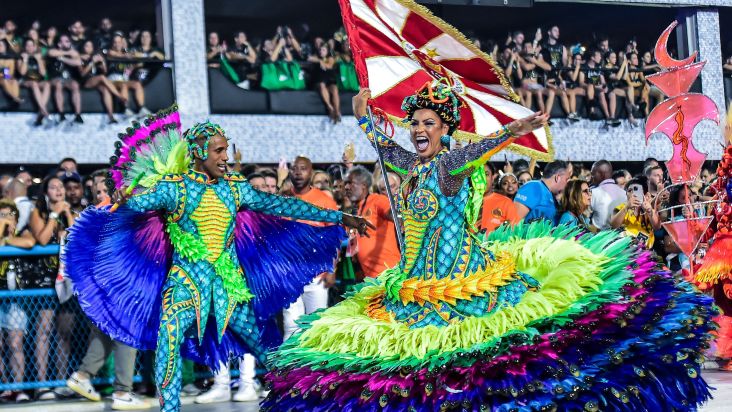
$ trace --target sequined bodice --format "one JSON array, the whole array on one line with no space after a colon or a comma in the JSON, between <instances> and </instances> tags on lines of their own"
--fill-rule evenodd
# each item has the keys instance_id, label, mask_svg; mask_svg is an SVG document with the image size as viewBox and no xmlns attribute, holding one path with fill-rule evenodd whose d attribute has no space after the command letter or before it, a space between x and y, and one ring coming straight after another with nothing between
<instances>
[{"instance_id":1,"label":"sequined bodice","mask_svg":"<svg viewBox=\"0 0 732 412\"><path fill-rule=\"evenodd\" d=\"M448 277L459 273L472 272L485 265L485 256L478 246L472 231L467 224L464 211L468 202L469 188L467 179L463 181L459 190L454 196L443 195L439 185L438 168L440 154L430 162L426 164L418 164L410 170L409 174L402 187L398 202L404 221L405 232L401 269L412 277L418 277L423 279Z\"/></svg>"}]
</instances>

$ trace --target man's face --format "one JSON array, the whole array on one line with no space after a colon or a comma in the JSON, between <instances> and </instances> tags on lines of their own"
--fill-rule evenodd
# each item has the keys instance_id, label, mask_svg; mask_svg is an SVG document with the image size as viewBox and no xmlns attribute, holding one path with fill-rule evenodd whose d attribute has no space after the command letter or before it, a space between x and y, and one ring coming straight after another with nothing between
<instances>
[{"instance_id":1,"label":"man's face","mask_svg":"<svg viewBox=\"0 0 732 412\"><path fill-rule=\"evenodd\" d=\"M266 175L264 179L265 181L265 187L264 191L271 194L276 194L278 191L277 183L277 179L273 177L267 176Z\"/></svg>"},{"instance_id":2,"label":"man's face","mask_svg":"<svg viewBox=\"0 0 732 412\"><path fill-rule=\"evenodd\" d=\"M655 190L658 186L663 180L663 173L661 169L654 169L651 173L649 177L649 182L651 187Z\"/></svg>"},{"instance_id":3,"label":"man's face","mask_svg":"<svg viewBox=\"0 0 732 412\"><path fill-rule=\"evenodd\" d=\"M81 200L84 196L84 189L79 182L73 181L69 181L64 184L64 188L66 188L66 201L73 206L78 206L81 204Z\"/></svg>"},{"instance_id":4,"label":"man's face","mask_svg":"<svg viewBox=\"0 0 732 412\"><path fill-rule=\"evenodd\" d=\"M84 31L84 27L80 21L76 21L70 26L70 30L73 35L78 37L79 36L83 35Z\"/></svg>"},{"instance_id":5,"label":"man's face","mask_svg":"<svg viewBox=\"0 0 732 412\"><path fill-rule=\"evenodd\" d=\"M492 188L494 184L495 176L490 168L486 165L484 167L486 178L487 183L486 183L488 188Z\"/></svg>"},{"instance_id":6,"label":"man's face","mask_svg":"<svg viewBox=\"0 0 732 412\"><path fill-rule=\"evenodd\" d=\"M602 60L602 56L600 52L596 52L594 53L593 54L591 60L592 61L596 64L600 64Z\"/></svg>"},{"instance_id":7,"label":"man's face","mask_svg":"<svg viewBox=\"0 0 732 412\"><path fill-rule=\"evenodd\" d=\"M521 31L514 36L514 39L513 39L516 44L523 44L525 39L524 35Z\"/></svg>"},{"instance_id":8,"label":"man's face","mask_svg":"<svg viewBox=\"0 0 732 412\"><path fill-rule=\"evenodd\" d=\"M299 190L305 187L310 184L310 180L312 175L312 164L307 161L303 159L299 159L293 164L292 171L292 175L291 179L294 187Z\"/></svg>"},{"instance_id":9,"label":"man's face","mask_svg":"<svg viewBox=\"0 0 732 412\"><path fill-rule=\"evenodd\" d=\"M344 185L346 197L352 202L355 203L362 201L368 193L368 189L361 178L355 177L351 174L349 174L344 181Z\"/></svg>"},{"instance_id":10,"label":"man's face","mask_svg":"<svg viewBox=\"0 0 732 412\"><path fill-rule=\"evenodd\" d=\"M71 48L71 41L69 37L65 35L62 35L59 39L58 45L60 49L65 50L70 50Z\"/></svg>"},{"instance_id":11,"label":"man's face","mask_svg":"<svg viewBox=\"0 0 732 412\"><path fill-rule=\"evenodd\" d=\"M558 27L557 26L553 26L549 31L549 37L555 40L558 40L560 35L560 31Z\"/></svg>"},{"instance_id":12,"label":"man's face","mask_svg":"<svg viewBox=\"0 0 732 412\"><path fill-rule=\"evenodd\" d=\"M77 166L75 162L69 160L65 160L59 165L60 169L62 169L67 172L72 173L78 172L77 171Z\"/></svg>"},{"instance_id":13,"label":"man's face","mask_svg":"<svg viewBox=\"0 0 732 412\"><path fill-rule=\"evenodd\" d=\"M242 45L243 44L247 41L247 37L245 33L241 32L236 36L235 41L238 45Z\"/></svg>"},{"instance_id":14,"label":"man's face","mask_svg":"<svg viewBox=\"0 0 732 412\"><path fill-rule=\"evenodd\" d=\"M19 173L16 177L16 179L17 179L23 183L26 187L30 187L32 183L32 177L30 173L26 171L24 171Z\"/></svg>"},{"instance_id":15,"label":"man's face","mask_svg":"<svg viewBox=\"0 0 732 412\"><path fill-rule=\"evenodd\" d=\"M266 187L265 179L262 177L255 177L248 180L251 186L255 189L263 192L267 192Z\"/></svg>"},{"instance_id":16,"label":"man's face","mask_svg":"<svg viewBox=\"0 0 732 412\"><path fill-rule=\"evenodd\" d=\"M105 18L101 20L100 26L101 30L107 32L111 30L112 28L112 24L110 19L109 18Z\"/></svg>"},{"instance_id":17,"label":"man's face","mask_svg":"<svg viewBox=\"0 0 732 412\"><path fill-rule=\"evenodd\" d=\"M17 27L13 20L7 20L5 23L4 27L6 32L9 34L10 34L14 33Z\"/></svg>"},{"instance_id":18,"label":"man's face","mask_svg":"<svg viewBox=\"0 0 732 412\"><path fill-rule=\"evenodd\" d=\"M225 176L228 160L228 140L219 134L217 134L210 138L208 146L208 157L201 165L203 170L210 178L215 179Z\"/></svg>"}]
</instances>

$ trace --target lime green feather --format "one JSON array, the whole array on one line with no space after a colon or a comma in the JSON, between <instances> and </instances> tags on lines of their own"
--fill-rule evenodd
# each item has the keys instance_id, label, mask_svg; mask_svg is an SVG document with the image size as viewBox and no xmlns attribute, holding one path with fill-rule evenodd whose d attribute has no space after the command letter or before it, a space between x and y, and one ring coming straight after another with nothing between
<instances>
[{"instance_id":1,"label":"lime green feather","mask_svg":"<svg viewBox=\"0 0 732 412\"><path fill-rule=\"evenodd\" d=\"M236 302L240 303L249 301L254 297L249 290L238 265L235 264L230 254L225 250L219 257L214 264L214 268L217 275L221 277L224 288L227 292L229 298Z\"/></svg>"},{"instance_id":2,"label":"lime green feather","mask_svg":"<svg viewBox=\"0 0 732 412\"><path fill-rule=\"evenodd\" d=\"M170 221L168 221L166 225L166 231L174 248L179 255L192 262L197 262L206 259L210 253L205 244L201 239L190 233L183 231L177 223Z\"/></svg>"}]
</instances>

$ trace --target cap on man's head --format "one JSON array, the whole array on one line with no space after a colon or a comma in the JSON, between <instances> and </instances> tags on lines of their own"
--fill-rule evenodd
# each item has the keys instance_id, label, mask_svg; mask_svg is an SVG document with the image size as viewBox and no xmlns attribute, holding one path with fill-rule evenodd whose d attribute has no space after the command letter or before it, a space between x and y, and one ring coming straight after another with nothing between
<instances>
[{"instance_id":1,"label":"cap on man's head","mask_svg":"<svg viewBox=\"0 0 732 412\"><path fill-rule=\"evenodd\" d=\"M61 177L61 181L65 184L69 182L76 182L81 184L82 183L82 179L80 175L78 173L74 172L65 172Z\"/></svg>"}]
</instances>

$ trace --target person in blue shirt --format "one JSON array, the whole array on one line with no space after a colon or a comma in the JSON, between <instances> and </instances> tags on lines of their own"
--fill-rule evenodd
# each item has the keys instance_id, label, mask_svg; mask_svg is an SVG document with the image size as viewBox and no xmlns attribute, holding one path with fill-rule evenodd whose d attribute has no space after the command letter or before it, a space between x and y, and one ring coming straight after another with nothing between
<instances>
[{"instance_id":1,"label":"person in blue shirt","mask_svg":"<svg viewBox=\"0 0 732 412\"><path fill-rule=\"evenodd\" d=\"M563 191L571 174L570 165L566 162L561 160L557 160L547 164L544 169L542 179L528 182L519 188L514 200L519 218L527 222L539 219L546 219L551 220L555 225L557 222L557 203L554 197Z\"/></svg>"}]
</instances>

